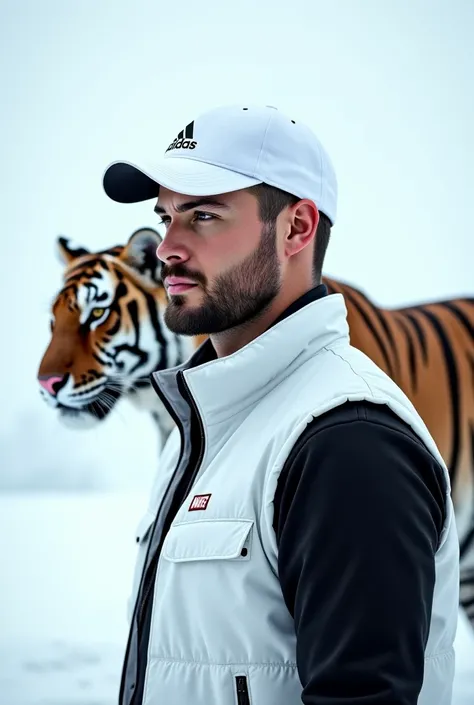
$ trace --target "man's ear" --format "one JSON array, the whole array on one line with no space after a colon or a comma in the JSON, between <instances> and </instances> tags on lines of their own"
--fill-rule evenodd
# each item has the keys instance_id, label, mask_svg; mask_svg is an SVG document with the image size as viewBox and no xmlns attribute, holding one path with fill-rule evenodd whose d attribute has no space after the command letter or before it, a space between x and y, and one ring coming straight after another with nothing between
<instances>
[{"instance_id":1,"label":"man's ear","mask_svg":"<svg viewBox=\"0 0 474 705\"><path fill-rule=\"evenodd\" d=\"M139 274L148 284L157 285L161 283L161 263L156 254L156 250L163 240L155 229L145 227L137 230L131 235L127 243L118 258L129 266L136 270Z\"/></svg>"},{"instance_id":2,"label":"man's ear","mask_svg":"<svg viewBox=\"0 0 474 705\"><path fill-rule=\"evenodd\" d=\"M68 266L70 263L82 256L90 254L89 250L88 250L82 246L75 243L71 239L64 236L58 236L56 240L56 254L61 264Z\"/></svg>"},{"instance_id":3,"label":"man's ear","mask_svg":"<svg viewBox=\"0 0 474 705\"><path fill-rule=\"evenodd\" d=\"M298 253L314 240L319 222L319 212L314 202L309 199L302 199L289 209L288 217L289 219L289 230L285 244L285 248L287 255L292 256Z\"/></svg>"}]
</instances>

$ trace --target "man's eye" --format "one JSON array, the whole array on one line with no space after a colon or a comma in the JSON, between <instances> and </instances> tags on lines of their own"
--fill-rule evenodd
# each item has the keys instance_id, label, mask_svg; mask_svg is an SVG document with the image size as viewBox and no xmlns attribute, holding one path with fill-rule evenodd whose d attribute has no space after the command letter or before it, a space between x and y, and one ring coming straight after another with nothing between
<instances>
[{"instance_id":1,"label":"man's eye","mask_svg":"<svg viewBox=\"0 0 474 705\"><path fill-rule=\"evenodd\" d=\"M199 211L194 211L192 218L192 222L208 222L215 219L216 217L215 215L210 213ZM171 218L167 216L167 217L163 216L158 222L158 225L164 226L166 228L170 226L171 222Z\"/></svg>"},{"instance_id":2,"label":"man's eye","mask_svg":"<svg viewBox=\"0 0 474 705\"><path fill-rule=\"evenodd\" d=\"M216 217L212 214L199 211L196 211L194 215L195 215L195 219L204 222L214 219Z\"/></svg>"}]
</instances>

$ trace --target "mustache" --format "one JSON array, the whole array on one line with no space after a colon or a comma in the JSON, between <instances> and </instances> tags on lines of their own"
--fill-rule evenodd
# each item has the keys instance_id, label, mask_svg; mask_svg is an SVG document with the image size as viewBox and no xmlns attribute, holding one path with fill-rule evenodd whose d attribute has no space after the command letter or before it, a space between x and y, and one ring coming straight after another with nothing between
<instances>
[{"instance_id":1,"label":"mustache","mask_svg":"<svg viewBox=\"0 0 474 705\"><path fill-rule=\"evenodd\" d=\"M206 278L199 272L195 270L191 270L187 268L182 264L168 265L164 263L161 268L161 279L164 281L165 278L171 276L178 277L182 277L190 279L200 284L205 285L206 283Z\"/></svg>"}]
</instances>

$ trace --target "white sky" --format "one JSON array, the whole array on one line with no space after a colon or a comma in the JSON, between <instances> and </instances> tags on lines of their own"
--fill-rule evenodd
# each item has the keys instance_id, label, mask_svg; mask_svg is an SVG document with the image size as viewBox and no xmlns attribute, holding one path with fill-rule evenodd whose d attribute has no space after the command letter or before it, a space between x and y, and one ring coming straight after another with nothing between
<instances>
[{"instance_id":1,"label":"white sky","mask_svg":"<svg viewBox=\"0 0 474 705\"><path fill-rule=\"evenodd\" d=\"M474 292L472 226L474 211L474 2L470 0L359 0L295 0L289 3L262 1L172 3L114 0L0 0L0 188L3 271L1 290L3 398L0 429L0 488L36 477L39 484L55 484L50 472L61 470L61 484L72 488L89 485L88 473L101 466L101 480L115 486L149 481L157 448L150 421L126 405L98 431L83 433L64 430L38 396L35 373L48 338L48 304L60 283L61 269L54 256L55 236L65 234L93 249L123 242L136 227L156 224L152 203L126 206L111 202L102 191L102 173L110 161L139 153L160 154L183 126L208 107L241 101L274 105L312 126L324 143L336 167L339 184L338 218L326 262L326 273L354 283L382 304L389 305Z\"/></svg>"}]
</instances>

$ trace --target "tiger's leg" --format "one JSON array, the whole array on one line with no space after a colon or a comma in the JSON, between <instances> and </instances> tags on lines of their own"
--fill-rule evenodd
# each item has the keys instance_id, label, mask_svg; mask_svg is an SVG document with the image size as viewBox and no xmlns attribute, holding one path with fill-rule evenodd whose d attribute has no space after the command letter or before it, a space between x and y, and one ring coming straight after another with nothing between
<instances>
[{"instance_id":1,"label":"tiger's leg","mask_svg":"<svg viewBox=\"0 0 474 705\"><path fill-rule=\"evenodd\" d=\"M465 431L463 450L456 472L451 472L451 481L452 495L459 538L460 548L460 604L467 616L474 630L474 434L471 438L471 431L469 427ZM472 447L468 447L468 440Z\"/></svg>"},{"instance_id":2,"label":"tiger's leg","mask_svg":"<svg viewBox=\"0 0 474 705\"><path fill-rule=\"evenodd\" d=\"M473 512L471 526L465 535L461 537L460 544L460 604L465 611L474 631L474 514Z\"/></svg>"}]
</instances>

